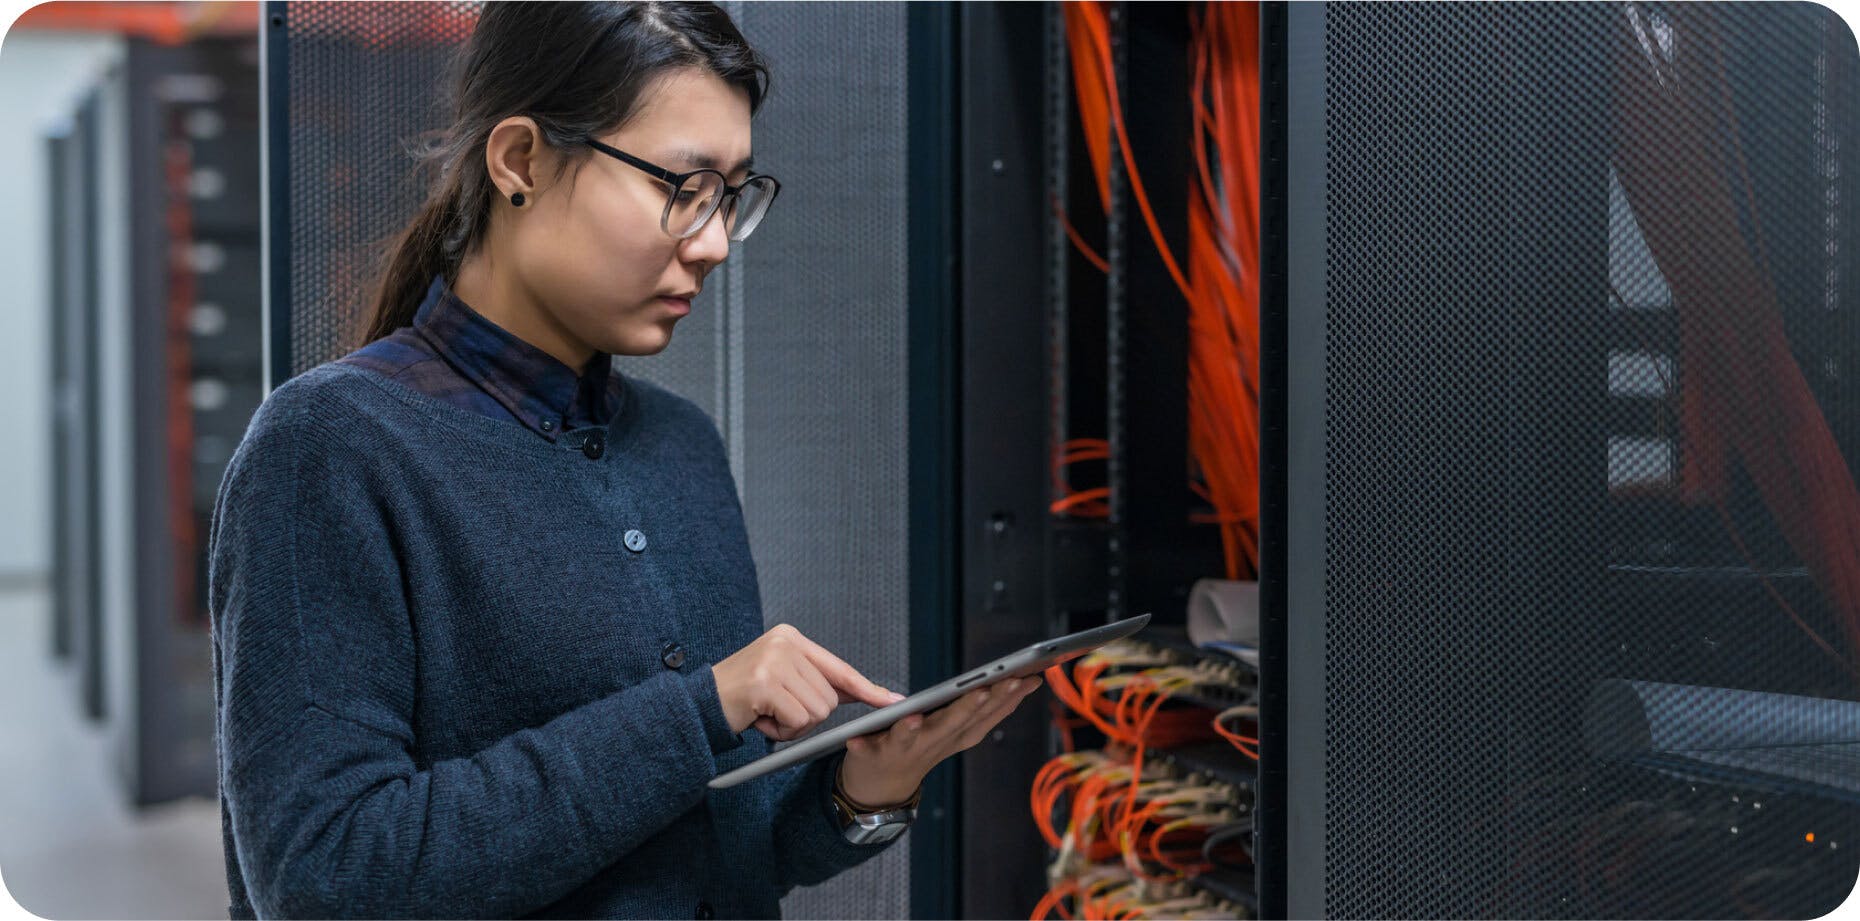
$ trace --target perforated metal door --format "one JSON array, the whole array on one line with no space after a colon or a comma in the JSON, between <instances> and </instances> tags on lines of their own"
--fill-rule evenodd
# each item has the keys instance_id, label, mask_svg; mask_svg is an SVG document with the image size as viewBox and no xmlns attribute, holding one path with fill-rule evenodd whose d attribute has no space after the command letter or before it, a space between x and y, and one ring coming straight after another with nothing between
<instances>
[{"instance_id":1,"label":"perforated metal door","mask_svg":"<svg viewBox=\"0 0 1860 921\"><path fill-rule=\"evenodd\" d=\"M1852 890L1860 852L1860 504L1853 484L1860 465L1860 339L1850 254L1855 39L1834 13L1810 4L1291 4L1288 12L1287 519L1287 716L1282 761L1290 792L1282 848L1291 916L1812 917L1828 911Z\"/></svg>"}]
</instances>

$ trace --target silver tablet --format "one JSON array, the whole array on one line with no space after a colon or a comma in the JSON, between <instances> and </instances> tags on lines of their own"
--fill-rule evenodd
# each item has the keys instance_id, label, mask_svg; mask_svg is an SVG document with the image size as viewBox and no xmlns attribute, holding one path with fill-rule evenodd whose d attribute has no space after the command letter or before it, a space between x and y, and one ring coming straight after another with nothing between
<instances>
[{"instance_id":1,"label":"silver tablet","mask_svg":"<svg viewBox=\"0 0 1860 921\"><path fill-rule=\"evenodd\" d=\"M1150 622L1149 613L1031 645L832 729L802 739L774 753L709 780L709 788L726 788L774 771L836 752L854 737L884 730L903 717L941 707L971 690L1011 678L1037 674L1051 666L1077 658L1109 642L1132 635Z\"/></svg>"}]
</instances>

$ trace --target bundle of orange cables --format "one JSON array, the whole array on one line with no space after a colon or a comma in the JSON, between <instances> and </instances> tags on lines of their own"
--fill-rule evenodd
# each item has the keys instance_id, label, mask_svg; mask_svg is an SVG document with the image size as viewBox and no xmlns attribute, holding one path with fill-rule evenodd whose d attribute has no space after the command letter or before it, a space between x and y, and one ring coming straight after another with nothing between
<instances>
[{"instance_id":1,"label":"bundle of orange cables","mask_svg":"<svg viewBox=\"0 0 1860 921\"><path fill-rule=\"evenodd\" d=\"M1115 643L1078 661L1070 675L1063 666L1053 666L1045 671L1048 684L1061 702L1105 735L1111 743L1141 751L1146 745L1173 747L1212 737L1209 707L1185 706L1164 710L1166 704L1181 702L1172 698L1172 690L1195 682L1179 675L1164 675L1161 680L1144 671L1106 676L1105 672L1118 664L1138 664L1159 668L1167 664L1159 660L1130 659Z\"/></svg>"},{"instance_id":2,"label":"bundle of orange cables","mask_svg":"<svg viewBox=\"0 0 1860 921\"><path fill-rule=\"evenodd\" d=\"M1234 733L1219 723L1222 716L1201 705L1163 709L1179 692L1208 682L1212 675L1193 666L1179 666L1124 644L1110 644L1079 660L1069 675L1066 666L1053 666L1044 675L1060 701L1108 737L1106 752L1066 752L1045 765L1033 781L1030 805L1041 835L1060 855L1054 866L1063 871L1075 863L1119 860L1135 880L1167 882L1212 869L1201 850L1210 832L1228 820L1211 810L1225 795L1212 787L1193 787L1168 779L1144 781L1144 750L1150 746L1181 746L1221 735L1255 758ZM1059 910L1068 895L1078 895L1084 905L1091 900L1065 886L1055 886L1034 918ZM1065 832L1054 827L1059 801L1070 796Z\"/></svg>"},{"instance_id":3,"label":"bundle of orange cables","mask_svg":"<svg viewBox=\"0 0 1860 921\"><path fill-rule=\"evenodd\" d=\"M1063 4L1080 118L1102 205L1110 212L1110 138L1115 135L1132 193L1167 270L1188 305L1189 445L1203 481L1191 485L1215 510L1196 519L1221 525L1227 578L1246 578L1257 574L1259 487L1259 320L1258 7L1254 2L1210 3L1191 17L1193 76L1191 94L1193 162L1188 205L1188 268L1185 274L1164 237L1132 154L1112 60L1107 6L1094 0ZM1054 502L1054 514L1096 512L1109 490L1089 490ZM1091 262L1107 272L1109 263L1088 248L1068 221L1067 234ZM1075 442L1068 442L1055 466L1075 462Z\"/></svg>"},{"instance_id":4,"label":"bundle of orange cables","mask_svg":"<svg viewBox=\"0 0 1860 921\"><path fill-rule=\"evenodd\" d=\"M1108 866L1118 866L1121 879L1167 884L1214 868L1204 850L1213 831L1233 827L1237 817L1221 807L1228 793L1214 787L1160 778L1138 783L1129 765L1107 753L1085 752L1063 755L1048 763L1037 775L1033 790L1033 805L1037 826L1049 845L1060 854L1053 868L1054 885L1032 917L1039 918L1056 911L1069 919L1064 900L1077 898L1082 916L1115 916L1108 908L1093 909L1088 879ZM1063 831L1054 826L1054 817L1069 796L1070 806ZM1127 801L1137 803L1133 808L1121 808Z\"/></svg>"}]
</instances>

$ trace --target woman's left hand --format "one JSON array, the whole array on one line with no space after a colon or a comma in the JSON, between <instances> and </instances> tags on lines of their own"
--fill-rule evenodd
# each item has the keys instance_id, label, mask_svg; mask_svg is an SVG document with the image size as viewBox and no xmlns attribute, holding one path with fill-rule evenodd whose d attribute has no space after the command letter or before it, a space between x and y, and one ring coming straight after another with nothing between
<instances>
[{"instance_id":1,"label":"woman's left hand","mask_svg":"<svg viewBox=\"0 0 1860 921\"><path fill-rule=\"evenodd\" d=\"M884 731L850 739L840 770L840 785L846 796L858 804L876 806L903 803L911 798L931 769L946 758L977 745L1043 682L1038 676L1029 676L978 689L931 713L909 715Z\"/></svg>"}]
</instances>

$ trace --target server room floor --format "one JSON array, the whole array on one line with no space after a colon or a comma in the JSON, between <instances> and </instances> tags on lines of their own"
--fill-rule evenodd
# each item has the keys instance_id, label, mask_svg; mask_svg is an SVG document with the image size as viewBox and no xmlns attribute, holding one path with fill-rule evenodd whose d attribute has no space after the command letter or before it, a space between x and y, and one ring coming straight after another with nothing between
<instances>
[{"instance_id":1,"label":"server room floor","mask_svg":"<svg viewBox=\"0 0 1860 921\"><path fill-rule=\"evenodd\" d=\"M59 919L146 918L226 919L227 915L217 802L198 797L139 811L131 809L115 772L106 730L82 717L72 675L47 654L50 592L42 585L0 586L0 675L9 676L0 697L0 815L0 876L13 899L36 916Z\"/></svg>"}]
</instances>

